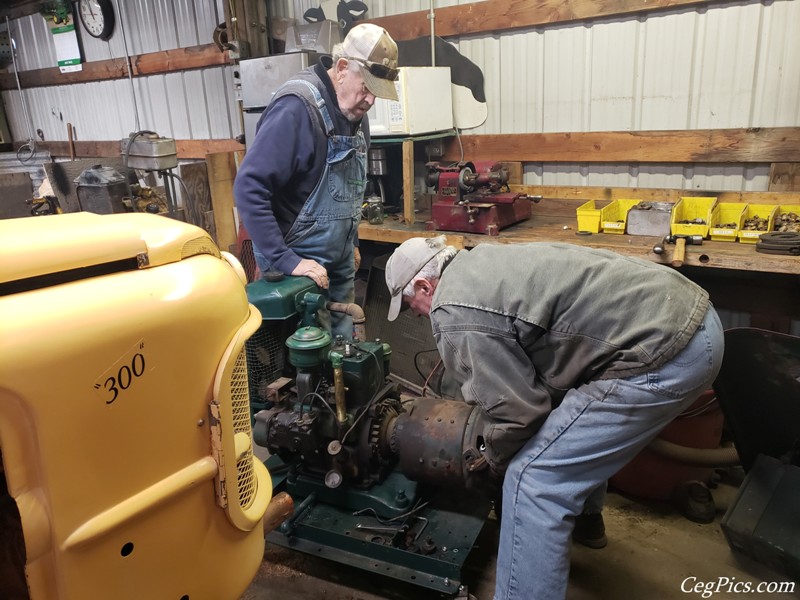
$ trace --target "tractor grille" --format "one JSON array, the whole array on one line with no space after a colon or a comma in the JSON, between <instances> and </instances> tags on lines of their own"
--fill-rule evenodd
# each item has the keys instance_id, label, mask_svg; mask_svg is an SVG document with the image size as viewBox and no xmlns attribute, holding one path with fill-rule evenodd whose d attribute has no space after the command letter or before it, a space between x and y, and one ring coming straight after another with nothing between
<instances>
[{"instance_id":1,"label":"tractor grille","mask_svg":"<svg viewBox=\"0 0 800 600\"><path fill-rule=\"evenodd\" d=\"M219 250L208 236L201 236L187 241L181 249L181 259L183 259L200 254L210 254L219 258L220 256Z\"/></svg>"},{"instance_id":2,"label":"tractor grille","mask_svg":"<svg viewBox=\"0 0 800 600\"><path fill-rule=\"evenodd\" d=\"M255 281L258 271L258 267L254 255L252 241L249 239L244 239L240 241L239 254L239 260L246 274L248 283Z\"/></svg>"},{"instance_id":3,"label":"tractor grille","mask_svg":"<svg viewBox=\"0 0 800 600\"><path fill-rule=\"evenodd\" d=\"M230 379L230 391L234 434L241 433L251 434L250 413L248 395L248 380L246 352L242 350L238 355ZM256 480L253 465L252 450L243 455L237 462L237 487L240 506L245 510L252 504L257 492Z\"/></svg>"}]
</instances>

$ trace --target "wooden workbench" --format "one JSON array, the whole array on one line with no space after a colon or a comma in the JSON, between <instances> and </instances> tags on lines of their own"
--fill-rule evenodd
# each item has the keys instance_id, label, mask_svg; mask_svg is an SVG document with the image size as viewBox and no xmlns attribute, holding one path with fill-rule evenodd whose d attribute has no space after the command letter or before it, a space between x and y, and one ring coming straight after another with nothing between
<instances>
[{"instance_id":1,"label":"wooden workbench","mask_svg":"<svg viewBox=\"0 0 800 600\"><path fill-rule=\"evenodd\" d=\"M577 235L576 209L584 200L544 199L532 206L532 217L528 220L506 228L496 236L460 232L432 231L426 229L427 214L418 213L413 225L405 225L399 216L391 216L381 225L374 225L362 222L359 229L360 240L399 244L412 237L446 234L449 244L461 248L470 248L483 243L503 244L533 242L562 242L597 248L601 248L667 265L671 262L673 246L667 245L665 253L658 255L652 252L653 246L662 240L657 237L608 234ZM800 275L800 257L757 253L754 244L704 240L701 246L687 245L684 265L689 267Z\"/></svg>"}]
</instances>

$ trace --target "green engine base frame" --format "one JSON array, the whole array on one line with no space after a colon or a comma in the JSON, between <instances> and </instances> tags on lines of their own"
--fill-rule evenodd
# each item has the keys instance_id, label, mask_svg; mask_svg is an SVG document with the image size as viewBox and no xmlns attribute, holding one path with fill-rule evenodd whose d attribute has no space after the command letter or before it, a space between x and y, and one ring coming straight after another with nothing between
<instances>
[{"instance_id":1,"label":"green engine base frame","mask_svg":"<svg viewBox=\"0 0 800 600\"><path fill-rule=\"evenodd\" d=\"M325 486L303 477L277 477L273 480L275 492L286 491L295 500L295 514L280 527L267 535L267 541L276 545L320 557L454 596L466 597L462 581L462 568L491 510L491 502L478 494L466 494L461 490L435 489L417 494L417 485L398 473L393 471L383 483L366 490L351 489L334 498ZM402 506L392 505L392 500L399 497L406 506L405 513L417 507L414 515L405 520L406 527L400 527L398 520L384 517L387 513L400 518L404 513ZM378 516L377 510L381 510L384 516Z\"/></svg>"}]
</instances>

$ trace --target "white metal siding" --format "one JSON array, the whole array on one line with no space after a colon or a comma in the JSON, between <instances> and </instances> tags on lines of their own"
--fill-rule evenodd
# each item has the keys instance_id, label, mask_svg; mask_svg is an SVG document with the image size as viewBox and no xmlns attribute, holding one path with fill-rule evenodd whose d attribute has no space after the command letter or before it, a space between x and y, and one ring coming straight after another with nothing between
<instances>
[{"instance_id":1,"label":"white metal siding","mask_svg":"<svg viewBox=\"0 0 800 600\"><path fill-rule=\"evenodd\" d=\"M490 112L498 109L503 115L468 133L519 133L528 132L687 129L795 126L800 122L800 38L795 34L800 22L800 1L778 1L767 0L686 9L533 28L519 32L450 38L463 54L482 68L487 79L486 92ZM429 9L430 1L366 0L370 18ZM435 9L468 2L435 1ZM497 64L502 65L502 81L489 72Z\"/></svg>"},{"instance_id":2,"label":"white metal siding","mask_svg":"<svg viewBox=\"0 0 800 600\"><path fill-rule=\"evenodd\" d=\"M241 133L237 104L233 96L232 67L212 67L179 73L134 78L133 83L139 115L139 126L176 139L220 139L231 138ZM135 55L211 43L214 29L224 18L221 0L122 0L114 33L108 41L102 41L83 33L81 42L86 62L113 59L124 68L126 57L122 26L129 55ZM47 142L67 140L66 122L74 124L76 140L112 140L127 137L136 127L131 85L127 79L115 80L23 90L34 130L41 129ZM37 14L11 21L11 29L18 46L18 65L21 71L54 67L56 63L54 44L43 17ZM28 129L17 90L2 92L13 139L20 140L28 139Z\"/></svg>"},{"instance_id":3,"label":"white metal siding","mask_svg":"<svg viewBox=\"0 0 800 600\"><path fill-rule=\"evenodd\" d=\"M155 131L161 135L178 139L229 139L241 133L237 104L233 96L232 67L214 67L183 72L137 78L133 80L141 128ZM42 130L46 141L63 141L68 140L66 122L72 123L75 129L76 140L112 140L127 137L136 127L129 79L114 80L44 88L23 89L34 128ZM28 135L18 91L14 90L2 93L14 139L19 140L27 139Z\"/></svg>"}]
</instances>

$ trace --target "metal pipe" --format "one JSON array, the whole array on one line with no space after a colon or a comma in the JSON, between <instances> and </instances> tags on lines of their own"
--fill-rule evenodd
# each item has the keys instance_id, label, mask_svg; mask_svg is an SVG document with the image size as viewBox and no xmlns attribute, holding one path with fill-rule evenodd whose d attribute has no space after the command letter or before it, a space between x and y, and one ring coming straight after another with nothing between
<instances>
[{"instance_id":1,"label":"metal pipe","mask_svg":"<svg viewBox=\"0 0 800 600\"><path fill-rule=\"evenodd\" d=\"M265 535L277 528L288 518L292 516L294 512L294 502L292 497L286 492L281 492L274 496L268 505L263 520Z\"/></svg>"},{"instance_id":2,"label":"metal pipe","mask_svg":"<svg viewBox=\"0 0 800 600\"><path fill-rule=\"evenodd\" d=\"M435 0L430 0L430 8L428 18L430 22L431 52L431 66L436 66L435 57L435 21L434 4Z\"/></svg>"},{"instance_id":3,"label":"metal pipe","mask_svg":"<svg viewBox=\"0 0 800 600\"><path fill-rule=\"evenodd\" d=\"M67 131L69 148L70 160L73 161L75 160L75 148L73 132L73 125L68 122L67 125Z\"/></svg>"},{"instance_id":4,"label":"metal pipe","mask_svg":"<svg viewBox=\"0 0 800 600\"><path fill-rule=\"evenodd\" d=\"M33 134L31 121L28 110L27 103L22 91L16 59L16 44L12 35L8 16L6 16L6 23L10 41L12 58L17 87L21 102L28 132L28 141L18 149L16 154L17 158L21 163L25 163L35 155L36 149L36 143ZM24 159L20 158L21 151L26 147L29 148L29 155Z\"/></svg>"},{"instance_id":5,"label":"metal pipe","mask_svg":"<svg viewBox=\"0 0 800 600\"><path fill-rule=\"evenodd\" d=\"M284 521L280 526L279 531L288 537L294 531L297 522L316 502L316 493L312 491L297 507L293 515Z\"/></svg>"},{"instance_id":6,"label":"metal pipe","mask_svg":"<svg viewBox=\"0 0 800 600\"><path fill-rule=\"evenodd\" d=\"M138 109L138 105L136 99L135 90L132 77L132 64L130 59L130 55L128 50L124 24L124 15L120 8L119 0L115 0L116 4L117 14L119 15L120 29L122 33L124 50L126 55L128 76L131 89L132 98L135 117L135 127L134 131L140 131L140 123Z\"/></svg>"},{"instance_id":7,"label":"metal pipe","mask_svg":"<svg viewBox=\"0 0 800 600\"><path fill-rule=\"evenodd\" d=\"M352 318L353 322L355 336L358 341L366 341L366 331L365 324L366 320L364 311L359 305L352 303L326 302L326 307L329 311L347 314Z\"/></svg>"},{"instance_id":8,"label":"metal pipe","mask_svg":"<svg viewBox=\"0 0 800 600\"><path fill-rule=\"evenodd\" d=\"M334 377L334 394L336 409L336 416L338 424L344 424L347 419L346 409L345 390L343 374L343 363L342 356L337 352L331 352L330 356Z\"/></svg>"}]
</instances>

